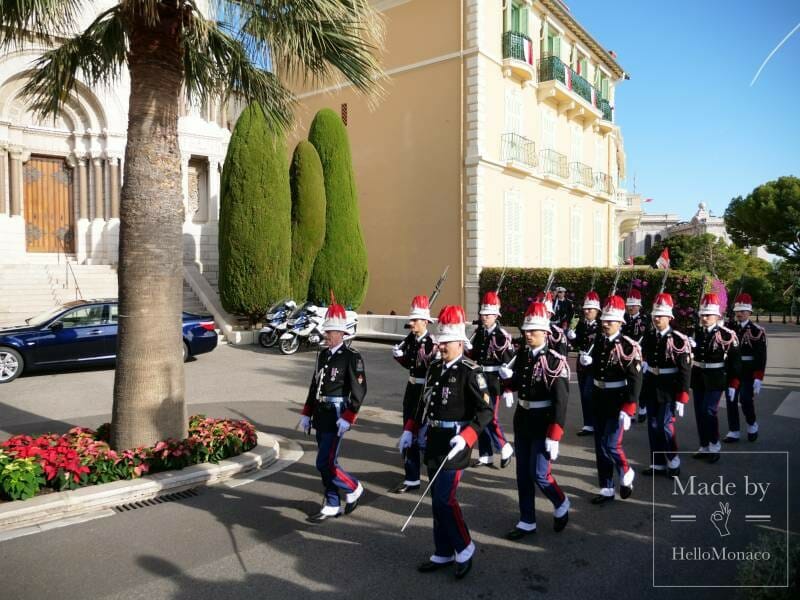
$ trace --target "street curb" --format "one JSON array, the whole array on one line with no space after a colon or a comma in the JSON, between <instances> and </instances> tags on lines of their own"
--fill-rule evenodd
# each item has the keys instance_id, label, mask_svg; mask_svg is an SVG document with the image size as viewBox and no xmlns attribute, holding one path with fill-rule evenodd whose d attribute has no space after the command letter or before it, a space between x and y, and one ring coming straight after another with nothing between
<instances>
[{"instance_id":1,"label":"street curb","mask_svg":"<svg viewBox=\"0 0 800 600\"><path fill-rule=\"evenodd\" d=\"M121 505L147 500L170 493L174 493L201 486L206 486L228 480L238 475L267 468L281 458L281 446L279 437L257 431L257 446L249 451L222 461L217 464L205 463L190 466L178 471L164 472L144 476L140 479L119 481L91 486L35 497L28 500L10 502L0 505L0 533L44 524L53 521L72 518Z\"/></svg>"}]
</instances>

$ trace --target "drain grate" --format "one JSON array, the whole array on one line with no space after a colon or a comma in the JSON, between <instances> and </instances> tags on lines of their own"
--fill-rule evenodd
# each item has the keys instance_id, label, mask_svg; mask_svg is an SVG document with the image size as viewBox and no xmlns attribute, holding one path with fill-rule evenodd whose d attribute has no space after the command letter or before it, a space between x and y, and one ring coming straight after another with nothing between
<instances>
[{"instance_id":1,"label":"drain grate","mask_svg":"<svg viewBox=\"0 0 800 600\"><path fill-rule=\"evenodd\" d=\"M199 493L196 488L164 495L145 500L119 505L113 508L116 512L121 513L166 503L187 499L193 497L197 497Z\"/></svg>"}]
</instances>

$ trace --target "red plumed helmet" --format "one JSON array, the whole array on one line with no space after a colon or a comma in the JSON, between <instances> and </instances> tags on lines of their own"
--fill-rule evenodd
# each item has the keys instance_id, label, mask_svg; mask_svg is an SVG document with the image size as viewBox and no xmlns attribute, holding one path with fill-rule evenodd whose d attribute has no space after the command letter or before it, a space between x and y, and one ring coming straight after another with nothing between
<instances>
[{"instance_id":1,"label":"red plumed helmet","mask_svg":"<svg viewBox=\"0 0 800 600\"><path fill-rule=\"evenodd\" d=\"M523 323L521 327L522 331L531 330L550 331L550 325L548 309L544 303L538 302L532 302L529 306L525 314Z\"/></svg>"},{"instance_id":2,"label":"red plumed helmet","mask_svg":"<svg viewBox=\"0 0 800 600\"><path fill-rule=\"evenodd\" d=\"M347 318L345 309L341 304L333 303L327 308L325 321L323 324L323 330L330 331L339 331L347 333Z\"/></svg>"},{"instance_id":3,"label":"red plumed helmet","mask_svg":"<svg viewBox=\"0 0 800 600\"><path fill-rule=\"evenodd\" d=\"M441 310L439 314L438 319L440 325L448 325L464 323L464 311L459 305L446 305Z\"/></svg>"},{"instance_id":4,"label":"red plumed helmet","mask_svg":"<svg viewBox=\"0 0 800 600\"><path fill-rule=\"evenodd\" d=\"M672 310L674 306L674 302L672 296L668 293L659 293L655 300L652 312L652 316L656 317L659 316L665 316L673 318Z\"/></svg>"},{"instance_id":5,"label":"red plumed helmet","mask_svg":"<svg viewBox=\"0 0 800 600\"><path fill-rule=\"evenodd\" d=\"M626 306L641 306L642 302L641 301L641 294L639 290L632 288L627 295L626 302Z\"/></svg>"},{"instance_id":6,"label":"red plumed helmet","mask_svg":"<svg viewBox=\"0 0 800 600\"><path fill-rule=\"evenodd\" d=\"M613 295L607 299L602 311L601 320L604 321L615 321L624 322L625 308L625 302L621 296Z\"/></svg>"},{"instance_id":7,"label":"red plumed helmet","mask_svg":"<svg viewBox=\"0 0 800 600\"><path fill-rule=\"evenodd\" d=\"M554 313L553 308L553 296L552 292L545 292L543 291L538 293L536 297L535 302L542 303L545 305L549 313Z\"/></svg>"},{"instance_id":8,"label":"red plumed helmet","mask_svg":"<svg viewBox=\"0 0 800 600\"><path fill-rule=\"evenodd\" d=\"M421 319L429 321L432 321L430 314L430 307L428 297L423 295L419 295L414 297L411 304L411 310L409 315L409 319Z\"/></svg>"},{"instance_id":9,"label":"red plumed helmet","mask_svg":"<svg viewBox=\"0 0 800 600\"><path fill-rule=\"evenodd\" d=\"M479 314L484 315L500 315L500 310L501 302L497 293L493 291L489 291L484 294L480 307Z\"/></svg>"},{"instance_id":10,"label":"red plumed helmet","mask_svg":"<svg viewBox=\"0 0 800 600\"><path fill-rule=\"evenodd\" d=\"M716 315L721 317L720 300L716 293L708 293L704 295L699 312L700 315Z\"/></svg>"},{"instance_id":11,"label":"red plumed helmet","mask_svg":"<svg viewBox=\"0 0 800 600\"><path fill-rule=\"evenodd\" d=\"M418 295L420 296L415 296L412 300L412 307L425 309L429 309L429 301L427 296L423 295Z\"/></svg>"},{"instance_id":12,"label":"red plumed helmet","mask_svg":"<svg viewBox=\"0 0 800 600\"><path fill-rule=\"evenodd\" d=\"M597 292L592 290L586 294L582 308L585 309L592 309L601 310L600 298Z\"/></svg>"},{"instance_id":13,"label":"red plumed helmet","mask_svg":"<svg viewBox=\"0 0 800 600\"><path fill-rule=\"evenodd\" d=\"M436 340L441 343L445 342L458 341L464 342L468 341L465 331L465 311L460 305L448 305L443 307L439 314L438 321L438 326L439 334Z\"/></svg>"},{"instance_id":14,"label":"red plumed helmet","mask_svg":"<svg viewBox=\"0 0 800 600\"><path fill-rule=\"evenodd\" d=\"M741 293L736 297L733 309L734 312L743 311L747 311L752 312L753 305L751 296L747 293Z\"/></svg>"}]
</instances>

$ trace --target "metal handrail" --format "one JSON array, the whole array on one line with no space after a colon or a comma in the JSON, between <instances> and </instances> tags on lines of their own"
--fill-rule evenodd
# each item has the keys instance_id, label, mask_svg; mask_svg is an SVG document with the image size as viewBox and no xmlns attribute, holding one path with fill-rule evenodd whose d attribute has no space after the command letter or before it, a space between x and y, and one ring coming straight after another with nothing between
<instances>
[{"instance_id":1,"label":"metal handrail","mask_svg":"<svg viewBox=\"0 0 800 600\"><path fill-rule=\"evenodd\" d=\"M612 178L607 174L603 172L598 172L594 174L595 185L594 186L597 191L608 194L614 194L614 187ZM628 206L632 206L630 200L628 200Z\"/></svg>"},{"instance_id":2,"label":"metal handrail","mask_svg":"<svg viewBox=\"0 0 800 600\"><path fill-rule=\"evenodd\" d=\"M600 110L604 120L612 121L612 109L610 103L605 99L600 91L591 84L585 78L563 62L559 57L551 55L540 59L537 66L538 82L555 80L567 86L567 72L569 73L570 87L572 91Z\"/></svg>"},{"instance_id":3,"label":"metal handrail","mask_svg":"<svg viewBox=\"0 0 800 600\"><path fill-rule=\"evenodd\" d=\"M540 152L540 163L545 174L552 174L564 179L567 179L569 175L569 168L566 156L551 149L545 149Z\"/></svg>"},{"instance_id":4,"label":"metal handrail","mask_svg":"<svg viewBox=\"0 0 800 600\"><path fill-rule=\"evenodd\" d=\"M573 183L582 185L591 188L594 184L594 179L591 167L581 162L571 162L570 165L571 180Z\"/></svg>"},{"instance_id":5,"label":"metal handrail","mask_svg":"<svg viewBox=\"0 0 800 600\"><path fill-rule=\"evenodd\" d=\"M506 161L513 161L525 164L531 167L536 167L538 161L537 160L534 141L515 133L506 133L501 135L501 160Z\"/></svg>"},{"instance_id":6,"label":"metal handrail","mask_svg":"<svg viewBox=\"0 0 800 600\"><path fill-rule=\"evenodd\" d=\"M512 31L506 31L502 37L502 43L503 59L509 58L521 61L531 65L533 64L533 60L532 41L530 37L523 33ZM530 44L529 49L529 56L526 60L525 53L525 43Z\"/></svg>"},{"instance_id":7,"label":"metal handrail","mask_svg":"<svg viewBox=\"0 0 800 600\"><path fill-rule=\"evenodd\" d=\"M60 244L63 250L65 261L65 281L64 288L69 288L69 276L71 273L75 286L75 291L76 295L75 300L82 300L84 299L75 274L67 257L66 246L65 239L59 238Z\"/></svg>"}]
</instances>

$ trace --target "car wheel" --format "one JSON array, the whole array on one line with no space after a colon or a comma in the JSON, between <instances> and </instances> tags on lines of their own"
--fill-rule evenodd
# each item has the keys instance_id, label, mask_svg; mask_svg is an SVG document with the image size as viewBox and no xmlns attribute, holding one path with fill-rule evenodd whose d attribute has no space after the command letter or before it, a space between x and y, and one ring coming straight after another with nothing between
<instances>
[{"instance_id":1,"label":"car wheel","mask_svg":"<svg viewBox=\"0 0 800 600\"><path fill-rule=\"evenodd\" d=\"M277 342L279 337L277 329L269 333L265 332L260 333L259 338L259 342L262 347L267 348L273 347Z\"/></svg>"},{"instance_id":2,"label":"car wheel","mask_svg":"<svg viewBox=\"0 0 800 600\"><path fill-rule=\"evenodd\" d=\"M24 367L24 360L20 354L12 348L2 347L0 350L0 384L10 382L17 378L23 371Z\"/></svg>"},{"instance_id":3,"label":"car wheel","mask_svg":"<svg viewBox=\"0 0 800 600\"><path fill-rule=\"evenodd\" d=\"M183 342L183 362L187 362L191 355L189 349L187 342Z\"/></svg>"},{"instance_id":4,"label":"car wheel","mask_svg":"<svg viewBox=\"0 0 800 600\"><path fill-rule=\"evenodd\" d=\"M296 353L299 348L300 344L300 340L298 336L293 336L289 339L281 340L280 343L279 348L282 354L286 355L290 355Z\"/></svg>"}]
</instances>

